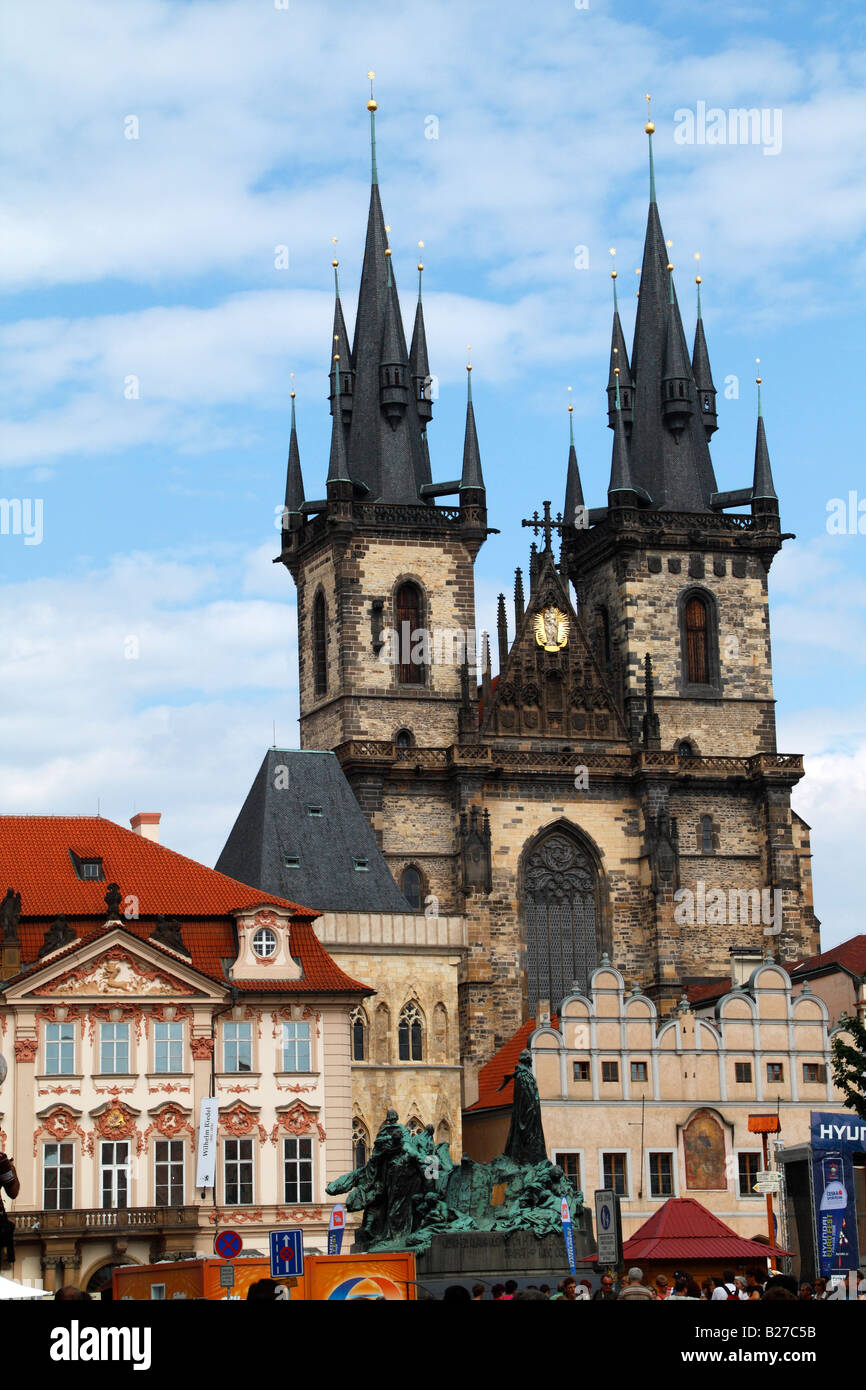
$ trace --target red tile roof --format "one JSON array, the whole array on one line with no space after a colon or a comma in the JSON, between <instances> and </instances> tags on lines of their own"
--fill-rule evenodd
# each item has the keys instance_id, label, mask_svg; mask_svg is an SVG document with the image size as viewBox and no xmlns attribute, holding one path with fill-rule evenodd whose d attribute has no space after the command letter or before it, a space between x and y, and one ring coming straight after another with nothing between
<instances>
[{"instance_id":1,"label":"red tile roof","mask_svg":"<svg viewBox=\"0 0 866 1390\"><path fill-rule=\"evenodd\" d=\"M467 1108L467 1113L492 1108L508 1107L513 1103L513 1082L509 1082L502 1091L498 1089L504 1077L513 1072L521 1051L528 1046L529 1038L536 1028L535 1019L530 1019L522 1025L508 1042L481 1069L478 1075L479 1094L475 1103ZM555 1029L558 1025L557 1016L553 1015L550 1023Z\"/></svg>"},{"instance_id":2,"label":"red tile roof","mask_svg":"<svg viewBox=\"0 0 866 1390\"><path fill-rule=\"evenodd\" d=\"M140 918L122 922L123 931L141 941L152 936L159 913L179 918L192 969L224 985L229 982L222 962L232 963L238 955L233 912L261 904L276 904L291 912L290 951L304 972L299 980L262 979L234 983L247 992L315 993L373 992L341 971L317 938L311 925L315 911L253 889L100 817L0 816L0 883L13 886L22 896L22 916L19 931L22 965L42 969L37 957L47 927L57 915L65 916L80 938L46 963L51 969L105 933L107 910L104 900L107 882L117 882L123 894L138 897ZM72 849L82 857L103 859L104 881L79 881L68 850ZM170 962L183 963L174 953L151 942Z\"/></svg>"},{"instance_id":3,"label":"red tile roof","mask_svg":"<svg viewBox=\"0 0 866 1390\"><path fill-rule=\"evenodd\" d=\"M623 1243L623 1259L625 1263L643 1260L717 1260L768 1259L768 1245L742 1237L696 1200L689 1198L669 1198L635 1233ZM790 1253L775 1247L778 1254Z\"/></svg>"},{"instance_id":4,"label":"red tile roof","mask_svg":"<svg viewBox=\"0 0 866 1390\"><path fill-rule=\"evenodd\" d=\"M839 965L848 970L854 975L859 977L866 973L866 934L860 934L817 955L795 963L789 963L785 968L789 970L795 978L802 978L804 975Z\"/></svg>"},{"instance_id":5,"label":"red tile roof","mask_svg":"<svg viewBox=\"0 0 866 1390\"><path fill-rule=\"evenodd\" d=\"M687 986L685 990L686 995L691 1005L713 1002L732 990L733 986L729 975L720 979L714 980L698 985Z\"/></svg>"},{"instance_id":6,"label":"red tile roof","mask_svg":"<svg viewBox=\"0 0 866 1390\"><path fill-rule=\"evenodd\" d=\"M287 904L283 900L253 889L106 819L89 816L0 816L0 897L10 884L22 895L22 917L91 916L104 918L106 885L116 882L124 895L137 896L141 916L168 915L210 917L264 902ZM82 858L102 858L104 881L78 879L70 850ZM315 918L316 911L289 902L294 915Z\"/></svg>"}]
</instances>

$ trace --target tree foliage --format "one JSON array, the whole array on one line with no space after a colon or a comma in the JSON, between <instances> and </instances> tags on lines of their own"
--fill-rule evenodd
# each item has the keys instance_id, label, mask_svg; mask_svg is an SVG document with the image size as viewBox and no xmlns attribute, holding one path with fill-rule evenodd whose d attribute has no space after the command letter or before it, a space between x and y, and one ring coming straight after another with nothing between
<instances>
[{"instance_id":1,"label":"tree foliage","mask_svg":"<svg viewBox=\"0 0 866 1390\"><path fill-rule=\"evenodd\" d=\"M860 1019L844 1016L840 1020L840 1031L835 1034L832 1040L833 1072L835 1084L843 1095L846 1106L854 1111L861 1119L866 1120L866 1026Z\"/></svg>"}]
</instances>

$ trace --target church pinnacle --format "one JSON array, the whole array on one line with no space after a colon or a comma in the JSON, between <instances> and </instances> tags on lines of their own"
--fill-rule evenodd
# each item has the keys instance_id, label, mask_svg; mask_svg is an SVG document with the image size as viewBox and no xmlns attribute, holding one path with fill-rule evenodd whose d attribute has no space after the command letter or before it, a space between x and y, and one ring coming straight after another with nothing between
<instances>
[{"instance_id":1,"label":"church pinnacle","mask_svg":"<svg viewBox=\"0 0 866 1390\"><path fill-rule=\"evenodd\" d=\"M305 498L296 426L294 373L290 373L292 384L291 394L291 423L283 524L285 529L289 529L294 519L299 518Z\"/></svg>"},{"instance_id":2,"label":"church pinnacle","mask_svg":"<svg viewBox=\"0 0 866 1390\"><path fill-rule=\"evenodd\" d=\"M467 362L467 400L463 463L460 490L461 496L468 489L484 490L484 486L472 396L471 379L472 365Z\"/></svg>"}]
</instances>

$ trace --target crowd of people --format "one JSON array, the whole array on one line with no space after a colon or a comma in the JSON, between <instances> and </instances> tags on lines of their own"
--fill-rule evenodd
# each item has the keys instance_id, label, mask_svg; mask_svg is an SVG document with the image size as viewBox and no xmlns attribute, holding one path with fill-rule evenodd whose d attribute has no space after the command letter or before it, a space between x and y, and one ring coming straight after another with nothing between
<instances>
[{"instance_id":1,"label":"crowd of people","mask_svg":"<svg viewBox=\"0 0 866 1390\"><path fill-rule=\"evenodd\" d=\"M591 1280L567 1276L554 1290L546 1283L519 1288L517 1281L498 1282L490 1285L477 1281L470 1290L464 1286L454 1285L445 1290L442 1301L528 1301L532 1300L567 1301L602 1301L625 1300L650 1301L841 1301L850 1296L847 1283L818 1278L811 1282L800 1283L791 1275L754 1270L743 1276L729 1269L718 1276L708 1277L699 1282L687 1272L676 1271L671 1278L661 1272L647 1281L641 1268L633 1267L617 1277L608 1273L602 1276L599 1287L593 1292ZM866 1273L857 1271L857 1298L866 1302Z\"/></svg>"}]
</instances>

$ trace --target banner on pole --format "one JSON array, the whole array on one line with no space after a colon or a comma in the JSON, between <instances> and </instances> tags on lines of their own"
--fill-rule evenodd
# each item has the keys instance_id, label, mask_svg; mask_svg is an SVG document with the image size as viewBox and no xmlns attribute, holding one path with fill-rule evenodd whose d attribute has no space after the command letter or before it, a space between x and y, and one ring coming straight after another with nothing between
<instances>
[{"instance_id":1,"label":"banner on pole","mask_svg":"<svg viewBox=\"0 0 866 1390\"><path fill-rule=\"evenodd\" d=\"M213 1096L201 1100L195 1188L202 1189L214 1186L217 1149L217 1133L219 1100Z\"/></svg>"}]
</instances>

